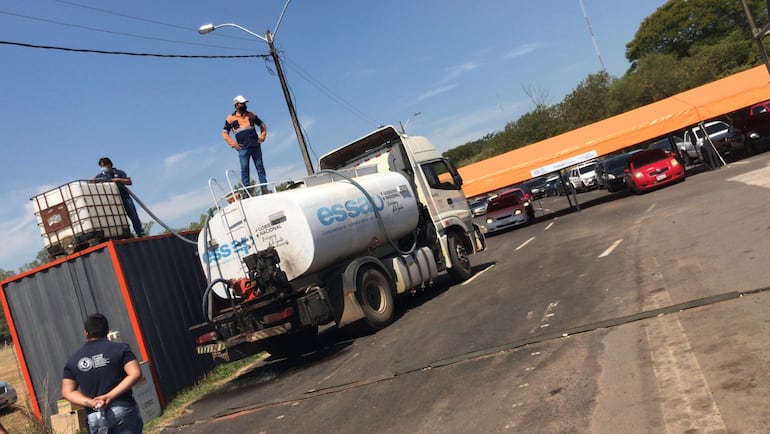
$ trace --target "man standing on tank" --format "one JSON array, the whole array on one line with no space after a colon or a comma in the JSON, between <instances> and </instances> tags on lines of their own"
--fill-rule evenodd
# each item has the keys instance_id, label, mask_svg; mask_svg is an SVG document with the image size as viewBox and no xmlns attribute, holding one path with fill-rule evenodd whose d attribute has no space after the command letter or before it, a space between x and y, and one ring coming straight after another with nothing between
<instances>
[{"instance_id":1,"label":"man standing on tank","mask_svg":"<svg viewBox=\"0 0 770 434\"><path fill-rule=\"evenodd\" d=\"M248 111L247 106L248 100L244 97L239 95L234 98L235 111L226 118L222 136L229 145L239 153L239 158L241 174L241 183L247 189L251 183L250 174L250 161L254 162L260 185L261 194L271 193L266 185L267 181L266 174L262 158L261 144L266 140L267 128L264 122L255 114ZM235 136L235 140L230 136L231 131ZM259 132L256 131L259 126Z\"/></svg>"}]
</instances>

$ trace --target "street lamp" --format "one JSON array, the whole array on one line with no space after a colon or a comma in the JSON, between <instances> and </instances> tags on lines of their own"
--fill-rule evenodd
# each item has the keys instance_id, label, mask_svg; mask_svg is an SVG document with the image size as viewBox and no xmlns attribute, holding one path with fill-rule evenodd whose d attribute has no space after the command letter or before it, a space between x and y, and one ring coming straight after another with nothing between
<instances>
[{"instance_id":1,"label":"street lamp","mask_svg":"<svg viewBox=\"0 0 770 434\"><path fill-rule=\"evenodd\" d=\"M406 134L406 133L405 129L411 119L420 115L422 113L418 111L409 116L409 117L406 122L402 124L400 120L399 123L401 127L401 132L402 134Z\"/></svg>"},{"instance_id":2,"label":"street lamp","mask_svg":"<svg viewBox=\"0 0 770 434\"><path fill-rule=\"evenodd\" d=\"M265 36L259 35L239 25L230 23L218 24L220 25L206 24L201 26L197 31L202 35L209 33L221 27L233 27L238 29L265 42L269 45L271 55L273 59L289 112L307 171L308 175L312 175L314 172L313 166L309 156L306 144L286 82L278 55L274 45L274 38L269 29L265 31ZM290 0L288 0L283 9L275 28L276 33Z\"/></svg>"}]
</instances>

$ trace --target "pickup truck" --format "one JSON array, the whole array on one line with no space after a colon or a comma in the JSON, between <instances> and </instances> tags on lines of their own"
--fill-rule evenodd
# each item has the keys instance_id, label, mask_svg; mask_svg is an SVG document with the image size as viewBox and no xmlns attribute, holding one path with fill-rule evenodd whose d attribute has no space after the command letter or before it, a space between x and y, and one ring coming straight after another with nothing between
<instances>
[{"instance_id":1,"label":"pickup truck","mask_svg":"<svg viewBox=\"0 0 770 434\"><path fill-rule=\"evenodd\" d=\"M692 147L699 152L704 144L707 138L712 142L719 153L723 155L745 150L745 137L742 131L734 126L722 121L712 121L704 123L702 128L698 125L688 128L685 132L683 138L684 146L688 147Z\"/></svg>"}]
</instances>

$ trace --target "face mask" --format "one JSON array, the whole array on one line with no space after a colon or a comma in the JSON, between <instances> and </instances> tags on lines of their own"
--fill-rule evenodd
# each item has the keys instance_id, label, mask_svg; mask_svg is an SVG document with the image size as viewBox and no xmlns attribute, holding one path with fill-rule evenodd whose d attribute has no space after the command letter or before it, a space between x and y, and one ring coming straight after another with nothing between
<instances>
[{"instance_id":1,"label":"face mask","mask_svg":"<svg viewBox=\"0 0 770 434\"><path fill-rule=\"evenodd\" d=\"M110 170L106 167L100 166L101 173L103 174L107 174L109 171Z\"/></svg>"}]
</instances>

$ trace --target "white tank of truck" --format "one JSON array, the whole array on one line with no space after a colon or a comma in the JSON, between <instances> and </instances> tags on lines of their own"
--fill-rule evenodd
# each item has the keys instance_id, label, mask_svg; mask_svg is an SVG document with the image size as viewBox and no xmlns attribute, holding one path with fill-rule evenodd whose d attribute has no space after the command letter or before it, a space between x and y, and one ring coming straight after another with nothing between
<instances>
[{"instance_id":1,"label":"white tank of truck","mask_svg":"<svg viewBox=\"0 0 770 434\"><path fill-rule=\"evenodd\" d=\"M274 246L280 257L280 265L290 281L330 266L343 259L358 256L372 248L387 244L387 239L396 240L411 233L417 225L419 211L414 191L405 177L398 172L384 172L349 178L331 174L318 175L315 180L321 184L237 200L218 210L210 217L208 234L202 232L197 242L208 280L242 278L246 275L242 257ZM213 289L221 298L227 296L222 287Z\"/></svg>"}]
</instances>

